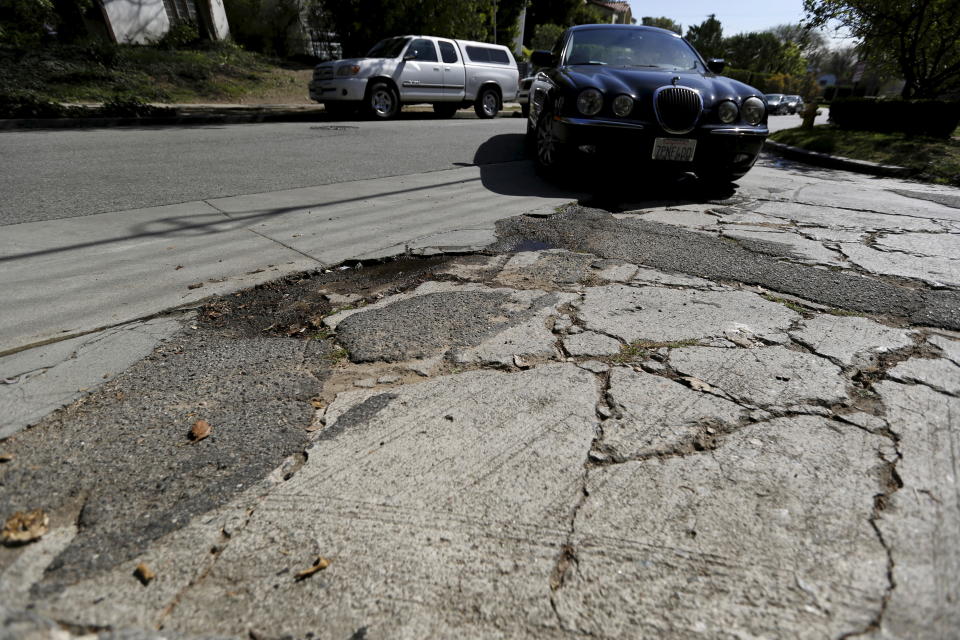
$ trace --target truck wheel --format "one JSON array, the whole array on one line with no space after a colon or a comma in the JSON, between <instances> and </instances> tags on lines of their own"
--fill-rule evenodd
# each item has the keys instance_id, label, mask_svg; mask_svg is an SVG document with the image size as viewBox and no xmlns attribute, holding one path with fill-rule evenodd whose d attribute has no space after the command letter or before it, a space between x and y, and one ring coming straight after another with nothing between
<instances>
[{"instance_id":1,"label":"truck wheel","mask_svg":"<svg viewBox=\"0 0 960 640\"><path fill-rule=\"evenodd\" d=\"M399 98L394 89L388 84L384 82L377 82L371 86L366 96L365 102L366 110L372 118L380 120L388 120L394 118L398 113L400 109L400 105Z\"/></svg>"},{"instance_id":2,"label":"truck wheel","mask_svg":"<svg viewBox=\"0 0 960 640\"><path fill-rule=\"evenodd\" d=\"M459 108L459 104L455 103L433 103L433 112L439 117L444 118L450 118L455 115Z\"/></svg>"},{"instance_id":3,"label":"truck wheel","mask_svg":"<svg viewBox=\"0 0 960 640\"><path fill-rule=\"evenodd\" d=\"M500 99L497 90L492 87L486 87L481 90L474 105L475 111L478 117L482 119L487 119L494 118L500 110Z\"/></svg>"}]
</instances>

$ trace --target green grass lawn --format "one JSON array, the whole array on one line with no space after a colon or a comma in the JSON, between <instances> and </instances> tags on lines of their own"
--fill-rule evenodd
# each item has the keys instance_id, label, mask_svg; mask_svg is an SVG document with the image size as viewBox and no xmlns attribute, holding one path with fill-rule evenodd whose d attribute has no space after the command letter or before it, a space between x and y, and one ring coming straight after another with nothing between
<instances>
[{"instance_id":1,"label":"green grass lawn","mask_svg":"<svg viewBox=\"0 0 960 640\"><path fill-rule=\"evenodd\" d=\"M907 167L915 171L914 178L935 183L960 186L960 139L944 139L909 136L904 134L841 130L831 125L822 125L807 130L799 128L778 131L769 136L775 141L813 151L850 158Z\"/></svg>"},{"instance_id":2,"label":"green grass lawn","mask_svg":"<svg viewBox=\"0 0 960 640\"><path fill-rule=\"evenodd\" d=\"M0 93L20 92L55 102L102 102L117 98L154 102L224 103L228 102L261 103L308 103L307 87L312 67L306 64L289 64L224 43L195 48L167 49L158 47L95 43L75 46L52 46L31 50L0 48Z\"/></svg>"}]
</instances>

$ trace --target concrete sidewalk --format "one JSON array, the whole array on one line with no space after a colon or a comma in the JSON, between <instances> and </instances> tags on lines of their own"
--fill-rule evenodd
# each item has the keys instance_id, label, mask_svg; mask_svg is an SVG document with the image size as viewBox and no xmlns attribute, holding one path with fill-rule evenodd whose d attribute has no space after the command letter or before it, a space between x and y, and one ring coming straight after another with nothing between
<instances>
[{"instance_id":1,"label":"concrete sidewalk","mask_svg":"<svg viewBox=\"0 0 960 640\"><path fill-rule=\"evenodd\" d=\"M415 258L315 272L222 296L105 334L101 343L82 335L45 361L18 354L16 379L1 375L4 398L47 376L105 375L97 388L31 427L0 440L0 511L3 518L42 509L48 529L29 543L0 548L0 636L41 639L114 638L802 638L943 639L960 627L960 485L955 453L960 447L960 201L955 189L806 168L790 171L760 165L725 198L703 197L684 182L646 190L643 201L600 209L568 205L504 219L481 192L464 219L443 222L441 214L485 175L413 176L403 190L372 183L366 200L332 205L361 220L373 202L485 243L483 252ZM329 265L349 234L307 207L317 193L301 191L216 202L220 237L266 223L261 238ZM109 370L97 359L114 339L127 346L127 362ZM368 255L404 253L404 245L386 237ZM211 241L175 225L194 253ZM292 234L279 213L287 206L299 225ZM425 232L424 248L442 245L436 228ZM497 207L534 204L500 194ZM427 207L410 193L440 194ZM190 440L201 420L209 430Z\"/></svg>"}]
</instances>

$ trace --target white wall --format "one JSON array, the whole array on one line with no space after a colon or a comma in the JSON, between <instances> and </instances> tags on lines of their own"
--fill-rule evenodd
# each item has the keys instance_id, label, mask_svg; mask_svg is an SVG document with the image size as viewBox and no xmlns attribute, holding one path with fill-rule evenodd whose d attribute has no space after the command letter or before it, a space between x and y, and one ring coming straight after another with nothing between
<instances>
[{"instance_id":1,"label":"white wall","mask_svg":"<svg viewBox=\"0 0 960 640\"><path fill-rule=\"evenodd\" d=\"M114 34L118 42L143 44L161 37L169 30L170 24L164 7L163 0L103 0L104 8ZM222 11L222 2L220 6Z\"/></svg>"},{"instance_id":2,"label":"white wall","mask_svg":"<svg viewBox=\"0 0 960 640\"><path fill-rule=\"evenodd\" d=\"M224 7L223 0L210 0L210 4L213 17L215 36L215 40L225 40L229 35L229 27Z\"/></svg>"}]
</instances>

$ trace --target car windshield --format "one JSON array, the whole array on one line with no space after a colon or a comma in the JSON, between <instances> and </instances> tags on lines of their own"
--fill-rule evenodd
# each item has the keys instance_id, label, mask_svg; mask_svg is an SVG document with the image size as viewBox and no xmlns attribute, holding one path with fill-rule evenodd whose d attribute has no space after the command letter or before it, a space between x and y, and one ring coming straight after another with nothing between
<instances>
[{"instance_id":1,"label":"car windshield","mask_svg":"<svg viewBox=\"0 0 960 640\"><path fill-rule=\"evenodd\" d=\"M573 31L567 46L564 65L601 65L660 68L674 70L703 69L703 63L694 50L682 39L672 34L646 29L608 29L599 28Z\"/></svg>"},{"instance_id":2,"label":"car windshield","mask_svg":"<svg viewBox=\"0 0 960 640\"><path fill-rule=\"evenodd\" d=\"M367 54L366 57L373 58L397 58L403 50L410 38L400 37L396 37L383 40L374 45Z\"/></svg>"},{"instance_id":3,"label":"car windshield","mask_svg":"<svg viewBox=\"0 0 960 640\"><path fill-rule=\"evenodd\" d=\"M768 102L778 102L783 99L783 95L781 94L768 94L765 96Z\"/></svg>"}]
</instances>

